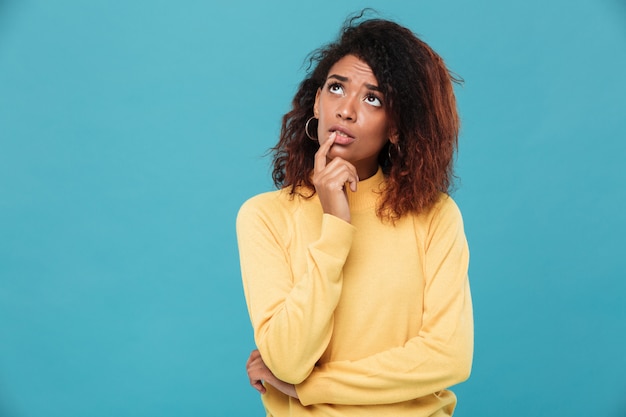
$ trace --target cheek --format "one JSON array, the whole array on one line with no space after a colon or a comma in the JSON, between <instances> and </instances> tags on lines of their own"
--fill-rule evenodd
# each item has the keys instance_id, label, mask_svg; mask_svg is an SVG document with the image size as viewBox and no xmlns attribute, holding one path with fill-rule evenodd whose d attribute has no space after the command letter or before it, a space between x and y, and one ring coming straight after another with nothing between
<instances>
[{"instance_id":1,"label":"cheek","mask_svg":"<svg viewBox=\"0 0 626 417\"><path fill-rule=\"evenodd\" d=\"M386 140L389 132L389 127L387 122L387 118L384 116L380 116L373 120L370 129L372 132L376 132L376 135Z\"/></svg>"},{"instance_id":2,"label":"cheek","mask_svg":"<svg viewBox=\"0 0 626 417\"><path fill-rule=\"evenodd\" d=\"M318 106L319 114L320 118L326 117L327 118L333 115L333 108L336 107L333 102L327 99L325 99L321 98L318 104Z\"/></svg>"}]
</instances>

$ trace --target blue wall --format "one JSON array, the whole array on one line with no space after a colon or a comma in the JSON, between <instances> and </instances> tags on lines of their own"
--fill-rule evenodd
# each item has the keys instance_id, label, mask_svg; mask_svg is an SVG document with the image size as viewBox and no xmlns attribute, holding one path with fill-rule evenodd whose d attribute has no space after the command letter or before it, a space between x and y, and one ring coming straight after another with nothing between
<instances>
[{"instance_id":1,"label":"blue wall","mask_svg":"<svg viewBox=\"0 0 626 417\"><path fill-rule=\"evenodd\" d=\"M472 379L458 387L458 416L624 416L626 412L626 255L626 169L626 3L617 0L557 1L383 1L253 2L153 1L0 0L0 417L211 416L262 416L257 393L247 385L244 364L253 342L240 283L234 224L237 209L248 196L270 189L269 160L261 156L276 140L280 121L303 74L302 61L309 51L334 37L346 14L368 5L412 28L444 56L451 68L466 80L457 91L463 126L457 172L460 178L455 197L463 211L472 252L471 269L476 321L476 354Z\"/></svg>"}]
</instances>

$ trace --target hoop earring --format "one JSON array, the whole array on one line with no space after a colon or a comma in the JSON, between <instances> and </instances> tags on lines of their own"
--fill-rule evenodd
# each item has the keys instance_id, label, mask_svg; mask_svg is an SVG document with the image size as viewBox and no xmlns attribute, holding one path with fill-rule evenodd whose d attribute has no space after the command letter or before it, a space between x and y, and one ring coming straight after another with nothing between
<instances>
[{"instance_id":1,"label":"hoop earring","mask_svg":"<svg viewBox=\"0 0 626 417\"><path fill-rule=\"evenodd\" d=\"M394 145L392 142L389 142L388 151L388 159L390 164L392 160L391 152L391 148L395 146ZM396 151L396 155L399 156L401 155L401 149L399 143L395 144Z\"/></svg>"},{"instance_id":2,"label":"hoop earring","mask_svg":"<svg viewBox=\"0 0 626 417\"><path fill-rule=\"evenodd\" d=\"M310 139L314 141L318 141L318 138L313 137L309 132L309 125L310 123L313 119L318 120L313 116L306 121L304 129L305 131L306 136Z\"/></svg>"}]
</instances>

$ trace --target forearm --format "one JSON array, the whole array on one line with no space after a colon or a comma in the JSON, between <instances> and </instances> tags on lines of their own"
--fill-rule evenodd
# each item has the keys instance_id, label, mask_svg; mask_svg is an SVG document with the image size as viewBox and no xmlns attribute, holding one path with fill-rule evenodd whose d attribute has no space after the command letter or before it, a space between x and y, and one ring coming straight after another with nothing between
<instances>
[{"instance_id":1,"label":"forearm","mask_svg":"<svg viewBox=\"0 0 626 417\"><path fill-rule=\"evenodd\" d=\"M282 244L268 238L268 232L262 229L256 233L249 233L250 228L259 227L258 222L248 223L245 218L238 224L242 273L246 298L254 329L256 344L269 368L280 380L291 383L298 383L306 378L328 344L333 328L333 313L341 293L342 281L342 271L352 240L353 230L352 226L332 216L324 216L319 239L306 246L306 266L303 272L294 271L292 263Z\"/></svg>"},{"instance_id":2,"label":"forearm","mask_svg":"<svg viewBox=\"0 0 626 417\"><path fill-rule=\"evenodd\" d=\"M284 394L296 398L298 398L294 385L280 380L271 372L264 362L258 350L254 350L251 354L247 362L246 367L251 386L257 390L261 394L265 394L266 390L264 383L271 385Z\"/></svg>"},{"instance_id":3,"label":"forearm","mask_svg":"<svg viewBox=\"0 0 626 417\"><path fill-rule=\"evenodd\" d=\"M341 290L341 281L339 276L335 282L326 282L318 276L312 274L301 278L300 282L296 285L281 304L271 314L266 312L264 318L259 323L254 325L254 333L256 345L268 366L277 377L284 381L292 383L299 383L307 377L329 343L333 328L333 311Z\"/></svg>"},{"instance_id":4,"label":"forearm","mask_svg":"<svg viewBox=\"0 0 626 417\"><path fill-rule=\"evenodd\" d=\"M303 405L325 403L353 405L380 404L402 402L418 398L436 392L463 381L468 377L471 369L473 349L473 329L471 303L468 292L467 300L459 317L458 326L445 336L421 335L409 340L404 346L395 348L355 361L340 361L327 363L316 367L306 380L295 387Z\"/></svg>"}]
</instances>

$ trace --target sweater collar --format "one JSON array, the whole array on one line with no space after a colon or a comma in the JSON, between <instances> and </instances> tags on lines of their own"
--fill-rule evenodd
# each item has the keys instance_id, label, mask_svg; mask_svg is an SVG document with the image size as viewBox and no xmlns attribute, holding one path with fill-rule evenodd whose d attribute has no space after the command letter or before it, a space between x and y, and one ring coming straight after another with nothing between
<instances>
[{"instance_id":1,"label":"sweater collar","mask_svg":"<svg viewBox=\"0 0 626 417\"><path fill-rule=\"evenodd\" d=\"M377 171L373 176L358 182L357 187L357 192L352 192L347 186L347 195L348 201L351 211L359 211L369 209L376 206L376 204L382 194L385 178L380 166Z\"/></svg>"}]
</instances>

